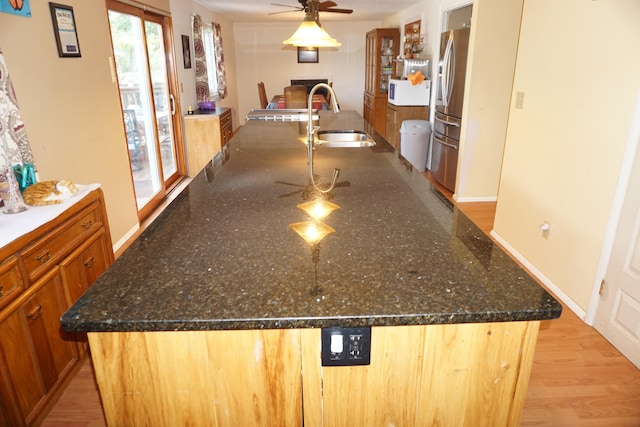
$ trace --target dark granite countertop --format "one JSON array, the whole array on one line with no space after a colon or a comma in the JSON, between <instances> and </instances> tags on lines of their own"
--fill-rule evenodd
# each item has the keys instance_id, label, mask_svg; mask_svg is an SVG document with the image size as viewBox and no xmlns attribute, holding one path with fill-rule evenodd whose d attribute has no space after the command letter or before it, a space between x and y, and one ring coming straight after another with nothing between
<instances>
[{"instance_id":1,"label":"dark granite countertop","mask_svg":"<svg viewBox=\"0 0 640 427\"><path fill-rule=\"evenodd\" d=\"M336 231L321 241L316 252L288 226L309 218L296 206L310 198L304 124L250 121L231 139L223 166L216 161L207 166L97 281L62 317L62 325L68 331L132 331L379 326L541 320L560 317L561 305L446 199L419 173L406 166L383 140L372 148L318 148L315 154L315 171L322 183L328 180L334 167L341 169L336 187L329 194L331 202L341 206L323 221ZM356 113L347 111L336 114L322 111L320 121L321 129L364 129L363 119Z\"/></svg>"}]
</instances>

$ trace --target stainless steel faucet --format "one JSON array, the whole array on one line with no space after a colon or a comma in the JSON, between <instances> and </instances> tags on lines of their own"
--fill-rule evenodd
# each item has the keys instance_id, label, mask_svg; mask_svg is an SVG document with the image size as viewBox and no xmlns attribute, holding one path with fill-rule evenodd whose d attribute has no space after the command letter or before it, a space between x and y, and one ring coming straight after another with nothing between
<instances>
[{"instance_id":1,"label":"stainless steel faucet","mask_svg":"<svg viewBox=\"0 0 640 427\"><path fill-rule=\"evenodd\" d=\"M322 87L327 89L331 95L330 98L331 108L334 113L338 113L340 109L338 104L336 95L331 86L324 83L317 83L311 90L308 96L308 105L307 142L309 175L311 182L316 190L322 193L326 193L330 191L334 188L339 173L339 169L335 168L333 172L331 184L328 188L324 189L319 188L315 181L313 171L313 151L315 147L314 136L315 131L320 128L313 125L312 113L313 101L313 96L317 90Z\"/></svg>"}]
</instances>

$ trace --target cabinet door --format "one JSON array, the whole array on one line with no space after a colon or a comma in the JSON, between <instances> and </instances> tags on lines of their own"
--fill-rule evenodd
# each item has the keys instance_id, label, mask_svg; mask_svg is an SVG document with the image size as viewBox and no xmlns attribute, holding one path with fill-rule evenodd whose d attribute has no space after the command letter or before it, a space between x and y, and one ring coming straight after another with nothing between
<instances>
[{"instance_id":1,"label":"cabinet door","mask_svg":"<svg viewBox=\"0 0 640 427\"><path fill-rule=\"evenodd\" d=\"M20 272L17 257L13 256L8 260L0 264L0 308L4 307L20 295L24 288L24 284Z\"/></svg>"},{"instance_id":2,"label":"cabinet door","mask_svg":"<svg viewBox=\"0 0 640 427\"><path fill-rule=\"evenodd\" d=\"M220 120L221 146L224 147L229 141L233 135L233 130L231 110L227 110L220 115Z\"/></svg>"},{"instance_id":3,"label":"cabinet door","mask_svg":"<svg viewBox=\"0 0 640 427\"><path fill-rule=\"evenodd\" d=\"M13 386L11 392L15 397L22 420L28 424L33 421L42 405L46 404L48 393L78 361L78 352L73 342L65 339L65 334L60 328L59 318L68 307L63 294L58 269L54 268L33 286L37 291L0 323L0 347L4 356L3 375L9 377Z\"/></svg>"},{"instance_id":4,"label":"cabinet door","mask_svg":"<svg viewBox=\"0 0 640 427\"><path fill-rule=\"evenodd\" d=\"M106 269L110 262L109 254L106 240L105 231L103 230L97 233L89 240L79 247L60 263L60 269L68 305L73 305L88 288Z\"/></svg>"}]
</instances>

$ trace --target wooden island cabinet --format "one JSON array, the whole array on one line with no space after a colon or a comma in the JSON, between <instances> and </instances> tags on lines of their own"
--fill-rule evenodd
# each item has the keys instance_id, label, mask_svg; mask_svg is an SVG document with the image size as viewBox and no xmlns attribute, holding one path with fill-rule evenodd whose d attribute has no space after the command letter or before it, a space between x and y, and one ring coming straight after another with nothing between
<instances>
[{"instance_id":1,"label":"wooden island cabinet","mask_svg":"<svg viewBox=\"0 0 640 427\"><path fill-rule=\"evenodd\" d=\"M229 156L209 180L204 169L60 319L65 331L86 333L108 426L320 427L457 426L518 426L527 388L540 321L559 317L562 306L457 208L439 197L420 171L406 167L386 141L377 139L375 147L337 148L318 145L315 153L316 171L324 185L331 167L340 170L339 183L326 195L338 208L321 221L336 231L310 246L292 227L309 218L300 207L317 197L309 180L307 149L300 142L299 122L247 121L230 141ZM357 112L320 110L319 121L324 129L365 129L365 122ZM369 365L332 366L325 356L352 354L351 339L361 336L370 344ZM331 351L330 344L336 331L344 346Z\"/></svg>"},{"instance_id":2,"label":"wooden island cabinet","mask_svg":"<svg viewBox=\"0 0 640 427\"><path fill-rule=\"evenodd\" d=\"M97 380L100 385L107 422L112 426L131 426L138 425L171 426L183 425L188 420L200 420L203 426L358 426L362 427L407 426L517 426L524 403L539 324L534 321L473 324L372 327L371 365L365 366L320 366L321 329L285 329L265 330L89 333Z\"/></svg>"},{"instance_id":3,"label":"wooden island cabinet","mask_svg":"<svg viewBox=\"0 0 640 427\"><path fill-rule=\"evenodd\" d=\"M0 248L0 379L0 426L36 426L62 392L63 387L86 354L88 345L83 335L64 332L60 327L60 318L64 313L114 260L102 191L98 188L85 195L53 219L24 234ZM30 211L45 210L49 207L30 207ZM8 215L1 220L9 221Z\"/></svg>"}]
</instances>

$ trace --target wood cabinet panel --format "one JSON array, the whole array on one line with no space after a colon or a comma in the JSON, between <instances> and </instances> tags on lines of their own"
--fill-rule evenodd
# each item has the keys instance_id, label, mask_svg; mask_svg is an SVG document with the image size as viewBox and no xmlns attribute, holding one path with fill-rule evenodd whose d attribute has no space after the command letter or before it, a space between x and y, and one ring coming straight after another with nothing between
<instances>
[{"instance_id":1,"label":"wood cabinet panel","mask_svg":"<svg viewBox=\"0 0 640 427\"><path fill-rule=\"evenodd\" d=\"M18 263L18 259L16 256L12 256L0 265L0 309L16 298L23 290L25 286L21 275Z\"/></svg>"},{"instance_id":2,"label":"wood cabinet panel","mask_svg":"<svg viewBox=\"0 0 640 427\"><path fill-rule=\"evenodd\" d=\"M429 110L429 106L396 106L392 104L387 104L387 117L386 124L387 128L386 137L387 142L395 148L399 153L401 149L401 138L400 131L403 121L408 120L428 120Z\"/></svg>"},{"instance_id":3,"label":"wood cabinet panel","mask_svg":"<svg viewBox=\"0 0 640 427\"><path fill-rule=\"evenodd\" d=\"M205 114L200 114L188 115L184 117L185 127L185 139L187 163L187 174L190 176L196 176L204 167L221 149L230 140L233 135L233 130L231 110L228 108L219 108L213 112Z\"/></svg>"},{"instance_id":4,"label":"wood cabinet panel","mask_svg":"<svg viewBox=\"0 0 640 427\"><path fill-rule=\"evenodd\" d=\"M230 109L226 109L220 116L220 120L221 146L224 147L229 141L233 136L233 127L231 111Z\"/></svg>"},{"instance_id":5,"label":"wood cabinet panel","mask_svg":"<svg viewBox=\"0 0 640 427\"><path fill-rule=\"evenodd\" d=\"M0 249L0 344L0 425L21 426L37 425L59 394L86 351L86 343L79 342L78 336L61 331L59 319L66 310L98 277L114 259L102 191L98 189L90 192L57 217L24 235Z\"/></svg>"},{"instance_id":6,"label":"wood cabinet panel","mask_svg":"<svg viewBox=\"0 0 640 427\"><path fill-rule=\"evenodd\" d=\"M367 366L321 366L321 330L310 329L168 332L148 332L88 333L93 360L108 425L153 425L158 427L184 425L194 418L210 426L266 425L383 427L390 426L472 425L476 426L518 425L525 397L540 321L525 322L379 327L372 328L371 364Z\"/></svg>"},{"instance_id":7,"label":"wood cabinet panel","mask_svg":"<svg viewBox=\"0 0 640 427\"><path fill-rule=\"evenodd\" d=\"M139 425L168 426L187 425L191 419L210 426L302 426L302 408L300 344L299 330L265 330L129 333L88 333L96 376L102 395L108 397L102 400L108 425Z\"/></svg>"},{"instance_id":8,"label":"wood cabinet panel","mask_svg":"<svg viewBox=\"0 0 640 427\"><path fill-rule=\"evenodd\" d=\"M502 323L416 326L394 328L373 328L372 333L372 346L371 365L362 367L323 368L323 404L325 425L348 425L372 427L394 425L472 425L477 426L518 425L526 393L539 322L508 322ZM394 405L386 404L392 397Z\"/></svg>"},{"instance_id":9,"label":"wood cabinet panel","mask_svg":"<svg viewBox=\"0 0 640 427\"><path fill-rule=\"evenodd\" d=\"M69 306L79 299L88 288L111 263L108 245L104 230L100 230L75 250L64 260L60 264L60 269L65 287L66 296Z\"/></svg>"},{"instance_id":10,"label":"wood cabinet panel","mask_svg":"<svg viewBox=\"0 0 640 427\"><path fill-rule=\"evenodd\" d=\"M101 217L98 208L98 204L94 203L72 218L68 223L52 232L21 252L24 267L31 281L35 280L44 272L59 261L71 248L103 225Z\"/></svg>"},{"instance_id":11,"label":"wood cabinet panel","mask_svg":"<svg viewBox=\"0 0 640 427\"><path fill-rule=\"evenodd\" d=\"M74 342L66 340L66 336L60 330L59 319L67 307L57 269L53 269L34 285L35 292L11 312L0 324L0 345L6 364L7 374L11 381L11 391L15 394L22 418L28 426L37 416L42 407L51 397L49 393L64 377L78 360L78 353Z\"/></svg>"}]
</instances>

